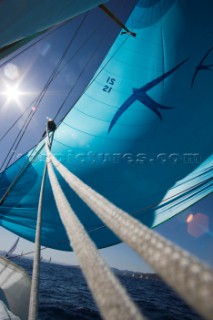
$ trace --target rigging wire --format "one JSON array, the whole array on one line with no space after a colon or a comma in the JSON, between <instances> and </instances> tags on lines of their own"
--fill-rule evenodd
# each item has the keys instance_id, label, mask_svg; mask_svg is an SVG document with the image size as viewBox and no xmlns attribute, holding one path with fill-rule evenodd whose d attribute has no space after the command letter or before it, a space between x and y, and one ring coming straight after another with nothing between
<instances>
[{"instance_id":1,"label":"rigging wire","mask_svg":"<svg viewBox=\"0 0 213 320\"><path fill-rule=\"evenodd\" d=\"M69 24L72 19L69 20L51 28L44 31L46 33L42 36L36 41L32 43L28 46L17 53L11 57L7 59L7 60L0 64L0 68L7 64L28 50L32 47L36 45L38 43L43 40L50 35L64 26L68 24ZM1 57L0 59L1 61Z\"/></svg>"},{"instance_id":2,"label":"rigging wire","mask_svg":"<svg viewBox=\"0 0 213 320\"><path fill-rule=\"evenodd\" d=\"M109 63L111 60L116 54L124 44L127 40L129 38L130 34L127 34L127 36L125 39L116 50L114 53L102 67L97 74L87 86L82 93L79 98L75 101L74 105L79 101L82 96L86 91L92 84L103 70ZM73 87L68 93L63 102L62 105L56 114L54 118L55 120L62 108L66 102L73 89ZM28 167L32 160L31 160L27 167L26 167L21 175L17 178L15 183L17 182L19 178L20 178ZM64 116L61 121L60 121L58 126L60 125L66 116L70 111L69 109L68 111ZM33 158L36 157L43 148L44 145L43 145ZM74 86L76 85L80 77L79 77L75 83ZM40 98L39 102L40 104L40 102L42 98ZM0 204L3 202L1 199ZM102 226L99 228L104 227L106 226ZM83 71L87 68L85 67ZM59 70L58 72L60 73L61 71ZM39 142L43 139L41 138ZM32 150L32 154L33 152L35 150ZM4 199L6 198L3 195ZM64 65L63 69L65 67ZM49 86L49 84L46 85ZM89 60L90 62L90 59Z\"/></svg>"},{"instance_id":3,"label":"rigging wire","mask_svg":"<svg viewBox=\"0 0 213 320\"><path fill-rule=\"evenodd\" d=\"M57 75L61 73L70 63L72 60L80 51L85 45L85 44L89 42L93 36L98 32L96 31L100 31L100 28L104 26L105 23L103 23L101 22L94 30L90 35L74 53L69 59L65 65L61 67L62 68L58 71ZM100 38L103 39L103 41L106 36L106 33L105 35ZM107 35L109 33L108 31Z\"/></svg>"},{"instance_id":4,"label":"rigging wire","mask_svg":"<svg viewBox=\"0 0 213 320\"><path fill-rule=\"evenodd\" d=\"M28 127L35 114L36 110L37 111L40 104L49 87L56 75L63 61L73 42L79 31L87 16L87 12L83 17L75 32L73 36L70 40L63 53L61 57L53 71L47 82L39 95L34 101L36 101L35 104L36 106L35 113L32 109L27 119L27 123L25 120L24 124L20 130L18 135L15 140L12 146L6 156L0 169L0 170L5 166L5 162L7 167L9 164L14 154L13 152L9 159L10 160L6 163L9 156L9 155L15 145L15 147L14 152L16 151ZM1 180L3 176L3 174L0 178ZM19 138L20 134L22 136Z\"/></svg>"},{"instance_id":5,"label":"rigging wire","mask_svg":"<svg viewBox=\"0 0 213 320\"><path fill-rule=\"evenodd\" d=\"M33 154L37 146L33 148L29 156L25 161L10 184L9 186L3 195L0 200L0 206L1 206L13 188L17 182L22 176L27 169L31 164L35 158L39 155L44 146L44 143L35 154L33 157ZM40 141L44 138L41 138L39 142L42 142ZM30 160L29 162L27 161Z\"/></svg>"},{"instance_id":6,"label":"rigging wire","mask_svg":"<svg viewBox=\"0 0 213 320\"><path fill-rule=\"evenodd\" d=\"M6 156L0 168L0 170L1 172L4 167L7 168L8 164L9 165L11 160L14 155L15 151L16 151L20 141L21 141L22 138L25 131L25 129L30 120L32 116L32 109L29 114L25 120L23 125L15 139ZM2 178L4 174L0 176L0 182Z\"/></svg>"},{"instance_id":7,"label":"rigging wire","mask_svg":"<svg viewBox=\"0 0 213 320\"><path fill-rule=\"evenodd\" d=\"M56 75L56 77L70 64L72 60L77 54L85 45L100 29L103 25L103 23L102 23L97 26L97 27L90 35L86 40L75 52L69 59L66 64L65 64L60 68L59 69ZM3 140L16 124L21 118L29 109L33 104L35 104L37 98L35 99L34 99L24 112L19 116L9 128L3 135L0 139L0 143ZM105 37L102 37L103 41ZM44 90L43 88L42 90Z\"/></svg>"},{"instance_id":8,"label":"rigging wire","mask_svg":"<svg viewBox=\"0 0 213 320\"><path fill-rule=\"evenodd\" d=\"M30 106L27 107L24 111L14 122L5 132L1 137L0 140L0 142L4 139L11 130L18 122L27 112L31 106L31 103Z\"/></svg>"},{"instance_id":9,"label":"rigging wire","mask_svg":"<svg viewBox=\"0 0 213 320\"><path fill-rule=\"evenodd\" d=\"M84 93L95 80L109 62L114 56L120 48L128 38L128 36L125 40L118 48L112 56L101 69L97 75L96 76L89 84L85 89L81 95L76 101L74 104L78 102L78 101ZM38 98L37 107L38 107L48 88L54 77L55 76L56 76L58 72L60 73L61 71L59 70L55 73L54 71L52 75L53 76L52 80L50 77L49 82L48 84L47 82L47 86L43 94L41 92L40 98ZM63 102L61 107L54 118L55 119L58 115L68 98L72 91L71 89L68 93L67 97L65 97L64 102ZM60 126L60 124L66 116L70 110L69 110L62 119L59 124ZM82 20L82 22L79 27L80 28L87 14L86 14ZM40 39L35 43L31 44L34 45L39 41L43 39L44 38ZM69 22L70 21L65 21L67 22L60 24L63 25ZM29 122L26 127L24 133L30 123L30 122ZM78 78L74 85L75 86L78 81ZM74 39L76 35L75 33L73 39ZM59 67L61 63L59 61ZM51 32L55 31L56 30L52 30ZM44 37L47 36L46 33ZM25 49L27 50L29 47ZM6 135L5 133L4 138ZM56 27L52 28L55 29L55 28ZM50 34L49 32L48 36ZM19 143L21 141L20 139ZM77 31L76 34L78 31L77 29ZM8 132L10 131L9 129ZM130 35L129 33L128 35Z\"/></svg>"},{"instance_id":10,"label":"rigging wire","mask_svg":"<svg viewBox=\"0 0 213 320\"><path fill-rule=\"evenodd\" d=\"M81 94L76 100L73 104L73 106L80 100L83 95L95 81L100 74L109 63L111 60L124 44L127 40L130 35L127 35L126 39L123 41L113 54L104 65L100 68L99 72L95 75L91 81L86 87ZM58 124L58 126L62 123L65 118L70 111L71 110L68 110ZM69 94L72 92L68 93Z\"/></svg>"},{"instance_id":11,"label":"rigging wire","mask_svg":"<svg viewBox=\"0 0 213 320\"><path fill-rule=\"evenodd\" d=\"M9 194L12 189L15 185L16 183L21 177L30 165L32 162L38 155L43 148L44 147L44 143L41 147L31 159L31 157L37 145L42 141L43 137L44 136L42 136L37 144L29 156L30 161L26 166L26 160L23 165L20 169L8 188L5 193L0 200L0 205L1 205ZM48 81L37 99L37 106L36 111L38 107L38 102L40 103L45 93L51 82L52 81ZM75 33L73 38L71 40L73 39L79 30L88 13L86 13L83 18L78 28ZM64 105L67 100L69 95L70 95L72 90L70 90L67 97L65 97L63 105ZM97 27L94 33L91 34L89 38L91 38L95 32L100 28L98 27ZM54 119L55 119L58 114L61 110L63 106L62 106L55 116ZM95 53L95 50L92 55L89 59L89 62ZM78 78L74 85L75 86L80 78L79 76ZM61 60L61 62L58 67L58 70L60 70L59 68L63 60ZM27 128L28 127L26 127L24 132L22 136L22 138L24 134ZM57 71L54 75L55 78L57 75ZM82 70L85 71L86 67L85 65L85 68ZM51 76L51 78L54 72L54 70ZM30 124L28 122L28 124L27 126ZM0 180L2 177L1 175ZM83 73L82 71L81 75ZM21 139L19 142L20 143Z\"/></svg>"},{"instance_id":12,"label":"rigging wire","mask_svg":"<svg viewBox=\"0 0 213 320\"><path fill-rule=\"evenodd\" d=\"M77 54L83 47L93 36L100 28L104 24L100 23L87 39L76 51L70 58L65 65L60 68L59 69L56 74L57 77L67 66ZM46 34L41 38L37 41L33 43L15 56L11 57L10 60L8 60L2 64L1 63L0 68L6 63L7 63L18 56L19 55L33 46L42 40L46 37L60 28L70 22L70 20L69 20L56 27L52 28L52 30L47 34ZM36 99L30 104L30 105L22 114L19 118L15 120L15 121L11 126L0 139L0 143L15 125L18 121L25 113L30 107L31 105L35 103ZM104 38L102 36L103 41L106 36L106 33ZM78 80L77 80L74 85L75 86L76 85ZM71 89L71 92L68 93L69 96L72 91ZM86 91L84 91L82 94L85 92ZM89 61L91 60L90 58ZM76 103L78 100L75 102ZM55 117L54 120L56 117L55 115Z\"/></svg>"},{"instance_id":13,"label":"rigging wire","mask_svg":"<svg viewBox=\"0 0 213 320\"><path fill-rule=\"evenodd\" d=\"M73 89L74 89L85 70L87 66L92 59L95 54L97 49L100 45L101 43L104 39L104 37L101 38L101 39L95 48L95 49L90 57L81 73L79 75L70 91L68 93L63 102L61 106L57 112L54 118L55 119L56 118L68 99ZM43 97L48 87L51 82L50 79L46 85L43 89L40 95L37 99L37 108ZM32 116L27 124L24 131L21 136L21 139L19 139L18 143L16 146L16 150L22 138L32 118ZM87 40L87 41L99 30L100 26L98 26L95 30L90 36ZM9 164L13 156L13 153L6 166L6 168ZM61 72L60 68L55 75L56 76ZM79 50L79 48L72 57L73 58ZM10 153L13 148L14 145L14 143L9 152ZM78 27L80 28L84 20L83 18L81 25ZM33 103L34 103L36 99L31 103L30 107ZM0 181L3 176L3 174L0 178ZM64 59L61 59L61 63L63 60ZM39 142L43 139L41 138ZM81 47L83 47L84 43ZM69 63L71 60L70 58ZM106 33L105 36L106 38ZM34 117L34 112L33 115ZM25 168L24 171L26 170ZM20 178L22 175L19 177Z\"/></svg>"},{"instance_id":14,"label":"rigging wire","mask_svg":"<svg viewBox=\"0 0 213 320\"><path fill-rule=\"evenodd\" d=\"M0 205L2 205L2 204L11 191L12 189L20 178L24 173L35 158L40 152L43 149L44 145L43 143L43 145L33 158L30 161L26 167L25 166L25 162L23 165L6 191L0 200ZM74 103L74 105L79 101L82 96L91 85L92 85L99 75L109 63L111 60L116 54L124 44L130 36L128 33L126 37L124 40L116 50L114 53L103 66L102 66L97 74L87 86L84 90L80 96ZM64 119L70 111L69 109L59 123L58 126L62 123ZM69 97L65 97L63 105L64 105L68 98ZM58 113L57 111L57 114L54 118L54 120L61 110L61 107ZM68 92L68 96L71 94L71 90ZM32 155L34 151L34 148L31 153ZM42 140L42 136L41 138L39 142ZM30 154L30 156L29 159L31 156Z\"/></svg>"},{"instance_id":15,"label":"rigging wire","mask_svg":"<svg viewBox=\"0 0 213 320\"><path fill-rule=\"evenodd\" d=\"M54 117L54 121L56 119L67 101L70 95L76 86L78 82L81 78L87 67L88 66L95 55L102 42L104 41L104 37L101 37L101 38L95 47L95 48L92 53L87 62L86 62L84 67L79 74L75 81L75 82L72 87L69 91L64 99L64 100L61 105ZM73 104L73 107L81 97L85 91L83 91L83 92L80 96ZM70 109L67 111L70 112ZM60 122L61 124L61 121Z\"/></svg>"}]
</instances>

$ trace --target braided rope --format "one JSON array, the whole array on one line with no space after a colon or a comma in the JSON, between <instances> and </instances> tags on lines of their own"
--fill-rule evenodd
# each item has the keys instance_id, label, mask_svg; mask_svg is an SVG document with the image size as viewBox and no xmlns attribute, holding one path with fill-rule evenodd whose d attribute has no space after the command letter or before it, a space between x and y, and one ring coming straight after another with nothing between
<instances>
[{"instance_id":1,"label":"braided rope","mask_svg":"<svg viewBox=\"0 0 213 320\"><path fill-rule=\"evenodd\" d=\"M28 320L37 320L38 314L39 294L39 290L40 268L40 253L41 249L40 244L41 226L42 222L42 208L44 193L44 189L46 177L47 167L46 162L45 164L40 193L40 194L37 217L36 231L35 240L35 249L33 265L32 281L31 288L30 298L29 313Z\"/></svg>"},{"instance_id":2,"label":"braided rope","mask_svg":"<svg viewBox=\"0 0 213 320\"><path fill-rule=\"evenodd\" d=\"M145 320L145 317L141 316L137 308L130 299L125 289L124 289L104 262L97 249L92 241L87 234L83 226L70 206L58 182L51 163L47 163L49 177L58 210L70 241L70 243L78 259L83 272L89 286L104 319L115 320Z\"/></svg>"},{"instance_id":3,"label":"braided rope","mask_svg":"<svg viewBox=\"0 0 213 320\"><path fill-rule=\"evenodd\" d=\"M69 171L47 150L49 156L54 165L68 184L78 195L97 215L113 232L143 257L158 273L165 281L168 284L180 294L183 299L187 302L205 318L211 320L213 313L213 306L212 302L213 296L213 271L190 254L176 246L166 239L144 225L124 211L118 208L102 196L96 192Z\"/></svg>"},{"instance_id":4,"label":"braided rope","mask_svg":"<svg viewBox=\"0 0 213 320\"><path fill-rule=\"evenodd\" d=\"M35 240L35 247L33 265L32 281L31 286L30 298L29 309L28 320L37 320L38 316L39 296L40 274L41 251L41 243L40 238L41 238L42 216L42 210L45 184L47 172L47 162L46 162L44 167L40 193L38 208L37 217L36 229ZM53 141L53 134L50 141L49 135L48 124L47 122L46 132L47 131L46 145L48 145L48 149L50 150L52 141Z\"/></svg>"}]
</instances>

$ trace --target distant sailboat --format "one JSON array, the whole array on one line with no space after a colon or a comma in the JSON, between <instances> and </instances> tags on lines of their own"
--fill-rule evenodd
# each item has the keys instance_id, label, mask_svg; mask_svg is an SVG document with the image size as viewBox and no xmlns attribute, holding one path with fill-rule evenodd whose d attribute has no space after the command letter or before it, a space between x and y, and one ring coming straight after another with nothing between
<instances>
[{"instance_id":1,"label":"distant sailboat","mask_svg":"<svg viewBox=\"0 0 213 320\"><path fill-rule=\"evenodd\" d=\"M22 259L24 255L24 251L22 251L20 255L17 257L20 259Z\"/></svg>"},{"instance_id":2,"label":"distant sailboat","mask_svg":"<svg viewBox=\"0 0 213 320\"><path fill-rule=\"evenodd\" d=\"M3 256L8 259L11 259L13 257L13 253L14 253L17 247L18 243L20 239L20 237L18 237L14 244L12 246Z\"/></svg>"}]
</instances>

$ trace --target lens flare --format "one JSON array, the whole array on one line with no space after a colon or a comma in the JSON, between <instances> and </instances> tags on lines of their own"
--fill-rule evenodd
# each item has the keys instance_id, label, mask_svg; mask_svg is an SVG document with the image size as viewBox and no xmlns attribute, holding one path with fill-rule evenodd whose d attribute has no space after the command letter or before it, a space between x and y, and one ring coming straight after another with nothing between
<instances>
[{"instance_id":1,"label":"lens flare","mask_svg":"<svg viewBox=\"0 0 213 320\"><path fill-rule=\"evenodd\" d=\"M193 219L193 214L189 214L189 215L186 220L187 223L190 223Z\"/></svg>"},{"instance_id":2,"label":"lens flare","mask_svg":"<svg viewBox=\"0 0 213 320\"><path fill-rule=\"evenodd\" d=\"M188 217L186 221L187 221L188 224L187 230L190 235L196 238L197 238L209 232L209 220L208 216L202 213L197 213L194 215L190 214ZM193 216L191 217L189 223L187 220L191 215Z\"/></svg>"},{"instance_id":3,"label":"lens flare","mask_svg":"<svg viewBox=\"0 0 213 320\"><path fill-rule=\"evenodd\" d=\"M16 65L12 63L8 63L4 68L4 73L6 77L12 80L15 80L19 78L20 74L19 69Z\"/></svg>"}]
</instances>

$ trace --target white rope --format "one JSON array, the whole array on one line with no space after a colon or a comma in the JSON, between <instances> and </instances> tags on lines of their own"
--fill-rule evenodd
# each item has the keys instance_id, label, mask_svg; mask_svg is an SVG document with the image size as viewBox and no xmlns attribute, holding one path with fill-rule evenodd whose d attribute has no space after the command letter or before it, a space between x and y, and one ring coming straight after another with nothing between
<instances>
[{"instance_id":1,"label":"white rope","mask_svg":"<svg viewBox=\"0 0 213 320\"><path fill-rule=\"evenodd\" d=\"M42 217L42 210L44 194L44 190L46 178L47 170L47 163L45 163L42 180L40 192L40 193L37 216L36 230L35 239L35 248L34 255L33 268L32 279L30 297L29 309L28 320L37 320L38 314L39 298L40 272L41 252L40 239L41 235ZM47 124L46 131L47 129L46 145L48 145L48 149L49 151L51 147L51 143L49 137L48 126L48 122ZM53 136L53 135L52 135L51 140L52 142Z\"/></svg>"},{"instance_id":2,"label":"white rope","mask_svg":"<svg viewBox=\"0 0 213 320\"><path fill-rule=\"evenodd\" d=\"M39 293L39 289L40 267L40 237L41 233L42 213L42 208L44 192L45 181L46 177L47 167L46 162L45 164L40 193L40 194L37 217L36 231L35 242L35 249L33 265L32 281L31 288L30 298L29 313L28 320L36 320L38 315Z\"/></svg>"},{"instance_id":3,"label":"white rope","mask_svg":"<svg viewBox=\"0 0 213 320\"><path fill-rule=\"evenodd\" d=\"M93 295L104 319L113 320L141 320L146 318L141 316L137 308L129 298L127 293L104 262L94 244L87 234L83 226L70 206L58 182L51 163L48 163L48 173L54 196L59 213L70 241L70 243L78 259L83 272Z\"/></svg>"},{"instance_id":4,"label":"white rope","mask_svg":"<svg viewBox=\"0 0 213 320\"><path fill-rule=\"evenodd\" d=\"M190 254L176 246L155 232L144 225L124 211L118 208L79 179L68 170L47 150L47 152L54 165L69 185L79 196L97 215L113 232L142 256L158 273L165 281L168 284L180 294L182 298L186 301L206 319L212 320L213 314L213 271Z\"/></svg>"}]
</instances>

